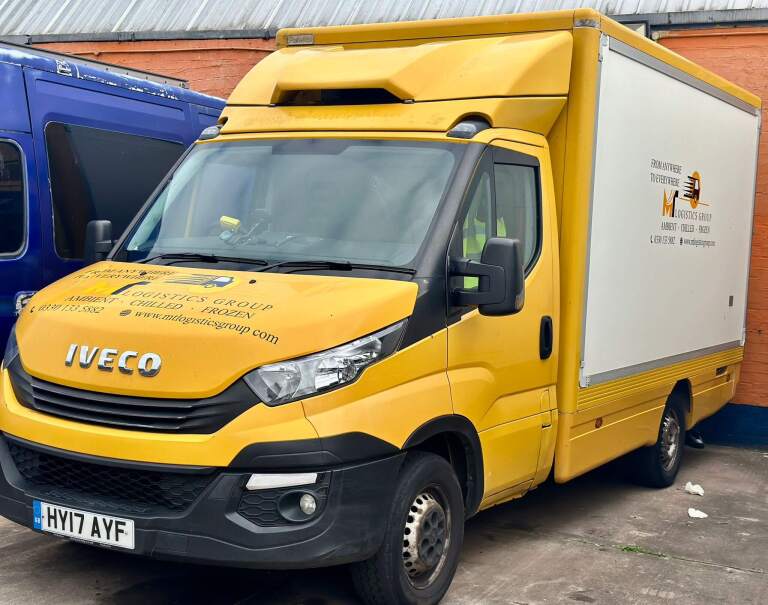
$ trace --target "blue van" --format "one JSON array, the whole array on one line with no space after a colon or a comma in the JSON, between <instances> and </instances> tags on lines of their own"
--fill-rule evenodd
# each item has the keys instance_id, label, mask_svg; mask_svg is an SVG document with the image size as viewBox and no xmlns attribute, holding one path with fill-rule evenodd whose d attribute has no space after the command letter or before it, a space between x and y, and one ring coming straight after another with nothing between
<instances>
[{"instance_id":1,"label":"blue van","mask_svg":"<svg viewBox=\"0 0 768 605\"><path fill-rule=\"evenodd\" d=\"M0 42L0 343L3 347L17 312L36 290L83 266L86 227L90 220L111 220L117 238L171 167L202 130L216 122L225 102L220 99L196 93L182 87L184 83L152 74Z\"/></svg>"}]
</instances>

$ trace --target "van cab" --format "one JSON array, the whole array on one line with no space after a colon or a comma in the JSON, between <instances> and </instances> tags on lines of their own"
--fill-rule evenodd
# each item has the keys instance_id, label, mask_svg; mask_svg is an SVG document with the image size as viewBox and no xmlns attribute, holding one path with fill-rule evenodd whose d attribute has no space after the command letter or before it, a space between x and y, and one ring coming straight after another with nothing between
<instances>
[{"instance_id":1,"label":"van cab","mask_svg":"<svg viewBox=\"0 0 768 605\"><path fill-rule=\"evenodd\" d=\"M350 564L358 593L366 604L433 604L442 600L459 563L465 520L483 509L522 496L548 479L564 482L627 453L638 481L660 489L673 484L682 460L685 431L720 408L734 393L742 363L760 100L593 11L579 10L526 15L282 31L278 51L258 64L234 90L217 126L207 129L157 189L111 250L105 223L92 224L87 256L103 258L36 293L21 313L4 355L0 388L0 514L37 531L132 553L184 561L258 568L303 568Z\"/></svg>"},{"instance_id":2,"label":"van cab","mask_svg":"<svg viewBox=\"0 0 768 605\"><path fill-rule=\"evenodd\" d=\"M217 121L224 101L187 90L183 81L7 43L0 43L0 200L0 342L4 343L10 328L22 306L42 287L83 266L86 224L91 220L110 219L117 238L171 167L202 130Z\"/></svg>"}]
</instances>

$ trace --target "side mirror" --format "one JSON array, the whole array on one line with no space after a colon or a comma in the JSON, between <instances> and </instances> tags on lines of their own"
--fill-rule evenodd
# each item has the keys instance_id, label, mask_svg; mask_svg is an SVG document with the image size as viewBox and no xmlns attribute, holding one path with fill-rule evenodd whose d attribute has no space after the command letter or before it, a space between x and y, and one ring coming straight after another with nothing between
<instances>
[{"instance_id":1,"label":"side mirror","mask_svg":"<svg viewBox=\"0 0 768 605\"><path fill-rule=\"evenodd\" d=\"M105 260L114 243L112 239L112 223L108 220L93 220L88 222L86 229L84 248L84 260L86 264L90 264Z\"/></svg>"},{"instance_id":2,"label":"side mirror","mask_svg":"<svg viewBox=\"0 0 768 605\"><path fill-rule=\"evenodd\" d=\"M485 243L480 262L468 260L452 261L450 269L451 277L458 276L478 277L478 290L457 289L452 291L453 303L459 306L478 306L480 314L491 316L501 316L514 314L522 310L524 303L525 278L520 241L506 238L491 238Z\"/></svg>"}]
</instances>

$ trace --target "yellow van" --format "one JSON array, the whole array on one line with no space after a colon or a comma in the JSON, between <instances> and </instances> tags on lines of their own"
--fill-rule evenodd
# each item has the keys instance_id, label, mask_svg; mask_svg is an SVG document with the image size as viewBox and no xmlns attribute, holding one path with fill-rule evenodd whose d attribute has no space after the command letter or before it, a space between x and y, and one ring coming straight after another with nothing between
<instances>
[{"instance_id":1,"label":"yellow van","mask_svg":"<svg viewBox=\"0 0 768 605\"><path fill-rule=\"evenodd\" d=\"M632 451L638 479L657 488L672 484L680 463L685 432L732 397L742 363L760 99L590 10L578 10L527 15L281 31L278 51L257 65L235 89L221 118L176 166L113 248L109 223L92 222L87 235L89 257L99 261L37 293L22 313L3 358L0 415L0 514L19 523L56 536L155 557L259 568L300 568L351 563L357 589L366 603L437 603L447 591L458 564L465 520L480 510L523 495L551 476L560 483Z\"/></svg>"}]
</instances>

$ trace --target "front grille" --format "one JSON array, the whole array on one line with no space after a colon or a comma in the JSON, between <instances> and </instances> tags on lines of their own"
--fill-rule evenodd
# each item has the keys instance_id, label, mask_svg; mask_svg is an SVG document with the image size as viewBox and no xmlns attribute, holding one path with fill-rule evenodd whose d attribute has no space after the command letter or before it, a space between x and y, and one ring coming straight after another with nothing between
<instances>
[{"instance_id":1,"label":"front grille","mask_svg":"<svg viewBox=\"0 0 768 605\"><path fill-rule=\"evenodd\" d=\"M206 399L181 399L136 397L101 393L68 387L40 380L26 373L18 357L8 368L12 386L17 399L25 407L55 416L75 421L132 430L205 434L213 433L254 405L255 397L243 380L239 380L220 394Z\"/></svg>"},{"instance_id":2,"label":"front grille","mask_svg":"<svg viewBox=\"0 0 768 605\"><path fill-rule=\"evenodd\" d=\"M216 476L213 469L187 473L125 468L81 461L52 454L28 447L7 438L6 442L12 459L19 473L27 483L25 487L37 497L75 506L107 512L135 514L158 514L184 511L197 499Z\"/></svg>"}]
</instances>

